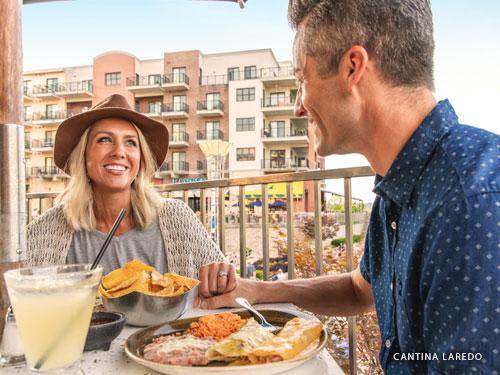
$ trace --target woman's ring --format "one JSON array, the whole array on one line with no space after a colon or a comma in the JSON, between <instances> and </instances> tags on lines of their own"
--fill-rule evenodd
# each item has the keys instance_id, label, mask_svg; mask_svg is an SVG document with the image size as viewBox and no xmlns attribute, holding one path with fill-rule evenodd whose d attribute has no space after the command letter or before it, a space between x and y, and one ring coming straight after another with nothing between
<instances>
[{"instance_id":1,"label":"woman's ring","mask_svg":"<svg viewBox=\"0 0 500 375\"><path fill-rule=\"evenodd\" d=\"M219 271L218 273L218 277L227 277L228 275L228 273L224 271Z\"/></svg>"}]
</instances>

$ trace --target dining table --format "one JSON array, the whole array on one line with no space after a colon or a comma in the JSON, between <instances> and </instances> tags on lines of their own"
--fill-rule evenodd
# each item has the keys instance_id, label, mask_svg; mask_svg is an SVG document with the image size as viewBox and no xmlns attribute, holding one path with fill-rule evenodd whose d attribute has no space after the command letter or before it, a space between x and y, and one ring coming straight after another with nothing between
<instances>
[{"instance_id":1,"label":"dining table","mask_svg":"<svg viewBox=\"0 0 500 375\"><path fill-rule=\"evenodd\" d=\"M84 352L81 358L81 367L86 375L155 375L160 373L136 363L125 355L124 345L128 337L144 327L137 327L126 325L121 333L112 343L108 351L98 350ZM344 372L325 348L317 356L310 359L299 366L285 372L288 375L337 375L344 374ZM193 308L186 311L179 319L188 318L230 311L241 311L241 308L228 308L213 310L206 310ZM286 303L280 303L276 304L263 304L254 306L258 309L274 309L281 310L296 311L297 307L292 304ZM17 366L0 368L1 375L12 375L27 374L28 370L25 365L19 365Z\"/></svg>"}]
</instances>

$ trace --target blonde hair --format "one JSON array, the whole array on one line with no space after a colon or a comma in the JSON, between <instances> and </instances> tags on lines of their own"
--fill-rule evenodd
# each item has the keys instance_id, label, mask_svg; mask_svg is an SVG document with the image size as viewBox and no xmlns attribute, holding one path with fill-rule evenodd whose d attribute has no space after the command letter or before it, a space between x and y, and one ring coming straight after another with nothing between
<instances>
[{"instance_id":1,"label":"blonde hair","mask_svg":"<svg viewBox=\"0 0 500 375\"><path fill-rule=\"evenodd\" d=\"M61 203L66 218L70 226L76 231L83 230L92 231L96 229L96 222L94 208L94 200L92 187L86 172L85 154L90 128L83 133L80 140L70 155L66 163L66 168L71 176L68 184L64 191L56 198L56 203ZM155 190L148 187L151 176L157 168L157 164L152 152L144 136L135 124L131 123L137 132L141 151L141 160L138 173L131 185L131 201L132 213L136 226L141 229L147 228L156 218L158 214L158 209L162 202L162 198Z\"/></svg>"}]
</instances>

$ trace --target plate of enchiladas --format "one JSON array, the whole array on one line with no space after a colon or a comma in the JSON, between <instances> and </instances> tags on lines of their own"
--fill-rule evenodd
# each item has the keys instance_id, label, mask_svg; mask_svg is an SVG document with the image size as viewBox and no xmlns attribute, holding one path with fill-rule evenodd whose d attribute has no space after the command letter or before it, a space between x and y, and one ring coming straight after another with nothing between
<instances>
[{"instance_id":1,"label":"plate of enchiladas","mask_svg":"<svg viewBox=\"0 0 500 375\"><path fill-rule=\"evenodd\" d=\"M327 331L321 322L314 316L297 311L279 310L258 310L262 315L279 330L272 333L262 327L247 310L232 312L227 312L173 321L153 326L137 331L128 338L125 344L125 352L133 361L164 374L180 375L193 374L216 374L233 375L256 374L263 375L280 373L298 366L309 359L319 354L327 343Z\"/></svg>"}]
</instances>

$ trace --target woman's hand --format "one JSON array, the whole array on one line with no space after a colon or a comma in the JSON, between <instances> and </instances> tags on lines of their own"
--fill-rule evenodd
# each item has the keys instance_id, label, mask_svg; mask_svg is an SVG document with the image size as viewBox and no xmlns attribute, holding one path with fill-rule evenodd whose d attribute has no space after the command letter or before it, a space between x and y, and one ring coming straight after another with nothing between
<instances>
[{"instance_id":1,"label":"woman's hand","mask_svg":"<svg viewBox=\"0 0 500 375\"><path fill-rule=\"evenodd\" d=\"M234 290L236 286L236 275L234 266L228 263L210 263L201 267L199 273L199 278L200 282L198 294L200 298L208 298L222 294L228 293Z\"/></svg>"}]
</instances>

